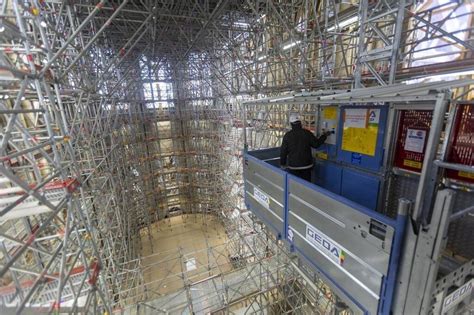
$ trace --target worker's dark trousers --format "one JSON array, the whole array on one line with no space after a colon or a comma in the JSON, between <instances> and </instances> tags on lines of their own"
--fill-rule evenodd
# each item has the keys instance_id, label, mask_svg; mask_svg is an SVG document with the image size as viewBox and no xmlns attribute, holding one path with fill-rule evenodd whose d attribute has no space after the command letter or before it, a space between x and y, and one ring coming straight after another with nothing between
<instances>
[{"instance_id":1,"label":"worker's dark trousers","mask_svg":"<svg viewBox=\"0 0 474 315\"><path fill-rule=\"evenodd\" d=\"M311 176L312 168L307 168L309 169L296 170L292 169L288 169L290 174L294 175L303 179L307 181L311 182Z\"/></svg>"}]
</instances>

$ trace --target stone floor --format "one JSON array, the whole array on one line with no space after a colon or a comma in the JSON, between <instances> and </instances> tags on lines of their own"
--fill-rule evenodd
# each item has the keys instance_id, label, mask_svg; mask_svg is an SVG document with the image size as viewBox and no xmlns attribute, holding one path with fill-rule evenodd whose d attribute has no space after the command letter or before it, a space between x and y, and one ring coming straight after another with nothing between
<instances>
[{"instance_id":1,"label":"stone floor","mask_svg":"<svg viewBox=\"0 0 474 315\"><path fill-rule=\"evenodd\" d=\"M145 281L150 292L159 296L175 292L188 284L194 283L223 271L231 270L226 244L227 238L223 225L213 216L196 214L198 215L181 215L155 223L151 229L151 242L147 231L143 231L141 236L142 254L142 263Z\"/></svg>"}]
</instances>

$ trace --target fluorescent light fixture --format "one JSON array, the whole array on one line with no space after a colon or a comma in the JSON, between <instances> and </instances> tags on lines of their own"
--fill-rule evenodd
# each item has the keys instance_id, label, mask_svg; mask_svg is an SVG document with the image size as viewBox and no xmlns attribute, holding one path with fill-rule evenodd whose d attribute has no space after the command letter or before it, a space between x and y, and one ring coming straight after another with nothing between
<instances>
[{"instance_id":1,"label":"fluorescent light fixture","mask_svg":"<svg viewBox=\"0 0 474 315\"><path fill-rule=\"evenodd\" d=\"M260 56L256 59L259 61L266 59L268 57L265 55L261 55L263 56Z\"/></svg>"},{"instance_id":2,"label":"fluorescent light fixture","mask_svg":"<svg viewBox=\"0 0 474 315\"><path fill-rule=\"evenodd\" d=\"M235 27L236 26L249 27L250 25L249 23L243 22L235 22L233 23Z\"/></svg>"},{"instance_id":3,"label":"fluorescent light fixture","mask_svg":"<svg viewBox=\"0 0 474 315\"><path fill-rule=\"evenodd\" d=\"M302 42L300 41L297 41L289 43L282 47L284 48L281 49L285 50L289 49L299 44L300 43Z\"/></svg>"},{"instance_id":4,"label":"fluorescent light fixture","mask_svg":"<svg viewBox=\"0 0 474 315\"><path fill-rule=\"evenodd\" d=\"M257 22L259 22L266 17L266 14L261 15L263 16L259 16L261 17L257 19Z\"/></svg>"},{"instance_id":5,"label":"fluorescent light fixture","mask_svg":"<svg viewBox=\"0 0 474 315\"><path fill-rule=\"evenodd\" d=\"M338 25L335 24L335 25L329 28L328 27L328 31L332 31L336 29L336 27L337 25L339 29L344 28L344 27L349 25L357 21L358 20L358 16L354 16L347 19L343 20L338 23Z\"/></svg>"}]
</instances>

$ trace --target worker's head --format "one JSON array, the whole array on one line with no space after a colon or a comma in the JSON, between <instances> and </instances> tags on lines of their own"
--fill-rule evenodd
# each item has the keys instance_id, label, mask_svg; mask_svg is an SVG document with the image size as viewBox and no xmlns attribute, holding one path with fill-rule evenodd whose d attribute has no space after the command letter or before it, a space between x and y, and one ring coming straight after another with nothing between
<instances>
[{"instance_id":1,"label":"worker's head","mask_svg":"<svg viewBox=\"0 0 474 315\"><path fill-rule=\"evenodd\" d=\"M295 125L301 124L301 119L299 114L297 113L291 113L289 119L289 121L292 126Z\"/></svg>"}]
</instances>

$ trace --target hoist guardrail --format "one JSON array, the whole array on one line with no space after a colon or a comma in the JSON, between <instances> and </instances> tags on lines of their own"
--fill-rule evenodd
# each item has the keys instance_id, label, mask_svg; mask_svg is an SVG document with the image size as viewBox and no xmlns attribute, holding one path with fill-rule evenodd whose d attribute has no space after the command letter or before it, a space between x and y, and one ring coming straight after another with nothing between
<instances>
[{"instance_id":1,"label":"hoist guardrail","mask_svg":"<svg viewBox=\"0 0 474 315\"><path fill-rule=\"evenodd\" d=\"M250 152L244 153L245 202L247 206L257 217L263 221L278 238L286 240L289 247L314 268L352 306L357 308L356 313L389 314L395 288L397 271L407 214L398 214L397 219L392 219L306 181L289 174L277 167L279 160L275 156L275 148Z\"/></svg>"}]
</instances>

